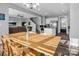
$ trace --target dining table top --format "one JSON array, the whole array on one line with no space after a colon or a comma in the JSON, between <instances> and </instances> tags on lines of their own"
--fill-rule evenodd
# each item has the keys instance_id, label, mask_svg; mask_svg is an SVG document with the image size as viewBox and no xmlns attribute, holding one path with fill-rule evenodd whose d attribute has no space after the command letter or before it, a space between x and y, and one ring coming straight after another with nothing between
<instances>
[{"instance_id":1,"label":"dining table top","mask_svg":"<svg viewBox=\"0 0 79 59\"><path fill-rule=\"evenodd\" d=\"M32 32L29 33L25 32L19 32L21 33L17 33L11 34L9 35L10 39L11 40L18 43L30 48L31 48L37 51L45 54L46 55L54 55L58 46L59 42L60 42L61 38L60 36L49 35L41 33L42 34L38 34L34 32L30 33ZM27 37L28 37L28 38L27 39Z\"/></svg>"}]
</instances>

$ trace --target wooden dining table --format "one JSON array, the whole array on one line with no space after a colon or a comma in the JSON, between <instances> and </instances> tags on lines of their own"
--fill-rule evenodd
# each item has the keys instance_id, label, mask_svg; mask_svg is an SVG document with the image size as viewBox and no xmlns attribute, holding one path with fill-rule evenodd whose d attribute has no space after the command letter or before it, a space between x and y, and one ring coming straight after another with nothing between
<instances>
[{"instance_id":1,"label":"wooden dining table","mask_svg":"<svg viewBox=\"0 0 79 59\"><path fill-rule=\"evenodd\" d=\"M54 55L58 46L59 43L61 39L61 37L52 35L40 34L34 33L20 32L21 33L10 34L9 36L10 40L11 40L25 46L33 49L46 55ZM28 41L27 38L27 33L28 35Z\"/></svg>"}]
</instances>

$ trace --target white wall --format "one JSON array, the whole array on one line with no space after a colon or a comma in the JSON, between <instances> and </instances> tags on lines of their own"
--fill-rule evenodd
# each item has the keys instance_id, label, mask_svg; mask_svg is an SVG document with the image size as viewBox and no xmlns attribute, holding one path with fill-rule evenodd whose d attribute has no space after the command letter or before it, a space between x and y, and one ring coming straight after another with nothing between
<instances>
[{"instance_id":1,"label":"white wall","mask_svg":"<svg viewBox=\"0 0 79 59\"><path fill-rule=\"evenodd\" d=\"M78 42L79 42L79 3L72 3L74 4L70 4L70 39L71 37L70 42L71 45L76 44L73 46L79 46L79 43L75 43ZM74 38L75 38L75 39L74 40ZM72 43L72 41L73 41L73 42Z\"/></svg>"},{"instance_id":2,"label":"white wall","mask_svg":"<svg viewBox=\"0 0 79 59\"><path fill-rule=\"evenodd\" d=\"M25 19L16 17L10 16L9 17L9 22L16 22L16 26L22 26L22 22L25 22Z\"/></svg>"},{"instance_id":3,"label":"white wall","mask_svg":"<svg viewBox=\"0 0 79 59\"><path fill-rule=\"evenodd\" d=\"M31 27L32 25L32 31L35 32L36 30L36 26L30 19L26 18L25 19L21 18L14 17L10 16L9 18L9 22L17 22L16 26L22 26L22 22L31 22L30 25Z\"/></svg>"},{"instance_id":4,"label":"white wall","mask_svg":"<svg viewBox=\"0 0 79 59\"><path fill-rule=\"evenodd\" d=\"M41 17L41 25L45 25L46 23L46 19L43 15L43 17Z\"/></svg>"},{"instance_id":5,"label":"white wall","mask_svg":"<svg viewBox=\"0 0 79 59\"><path fill-rule=\"evenodd\" d=\"M70 26L70 11L69 14L67 16L68 22L68 26Z\"/></svg>"},{"instance_id":6,"label":"white wall","mask_svg":"<svg viewBox=\"0 0 79 59\"><path fill-rule=\"evenodd\" d=\"M15 17L9 16L9 22L16 22L17 20L17 18Z\"/></svg>"},{"instance_id":7,"label":"white wall","mask_svg":"<svg viewBox=\"0 0 79 59\"><path fill-rule=\"evenodd\" d=\"M18 26L22 26L22 22L25 20L22 18L17 18L17 20L15 21L17 21L16 25Z\"/></svg>"},{"instance_id":8,"label":"white wall","mask_svg":"<svg viewBox=\"0 0 79 59\"><path fill-rule=\"evenodd\" d=\"M73 38L78 38L79 40L79 3L74 4L76 3L70 5L70 27L71 25L70 30L70 37Z\"/></svg>"},{"instance_id":9,"label":"white wall","mask_svg":"<svg viewBox=\"0 0 79 59\"><path fill-rule=\"evenodd\" d=\"M0 36L6 34L10 33L9 32L8 23L9 16L8 18L8 6L5 4L0 4L0 13L1 13L5 14L5 20L0 20Z\"/></svg>"},{"instance_id":10,"label":"white wall","mask_svg":"<svg viewBox=\"0 0 79 59\"><path fill-rule=\"evenodd\" d=\"M53 17L55 18L47 18L46 20L46 24L49 24L51 20L54 21L54 20L58 21L58 17Z\"/></svg>"}]
</instances>

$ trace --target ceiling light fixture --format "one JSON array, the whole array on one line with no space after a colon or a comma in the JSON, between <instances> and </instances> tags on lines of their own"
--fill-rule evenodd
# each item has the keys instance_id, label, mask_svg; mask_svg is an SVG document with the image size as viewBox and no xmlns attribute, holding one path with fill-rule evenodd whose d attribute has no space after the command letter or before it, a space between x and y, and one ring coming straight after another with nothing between
<instances>
[{"instance_id":1,"label":"ceiling light fixture","mask_svg":"<svg viewBox=\"0 0 79 59\"><path fill-rule=\"evenodd\" d=\"M39 10L40 5L38 4L40 3L24 3L24 6L29 9L35 10Z\"/></svg>"}]
</instances>

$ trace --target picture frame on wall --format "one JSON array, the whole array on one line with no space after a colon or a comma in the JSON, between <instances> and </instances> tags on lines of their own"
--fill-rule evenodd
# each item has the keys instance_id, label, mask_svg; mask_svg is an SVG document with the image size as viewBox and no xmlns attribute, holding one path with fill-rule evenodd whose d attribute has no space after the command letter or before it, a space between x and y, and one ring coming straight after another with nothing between
<instances>
[{"instance_id":1,"label":"picture frame on wall","mask_svg":"<svg viewBox=\"0 0 79 59\"><path fill-rule=\"evenodd\" d=\"M1 13L0 14L0 20L5 20L5 14Z\"/></svg>"}]
</instances>

